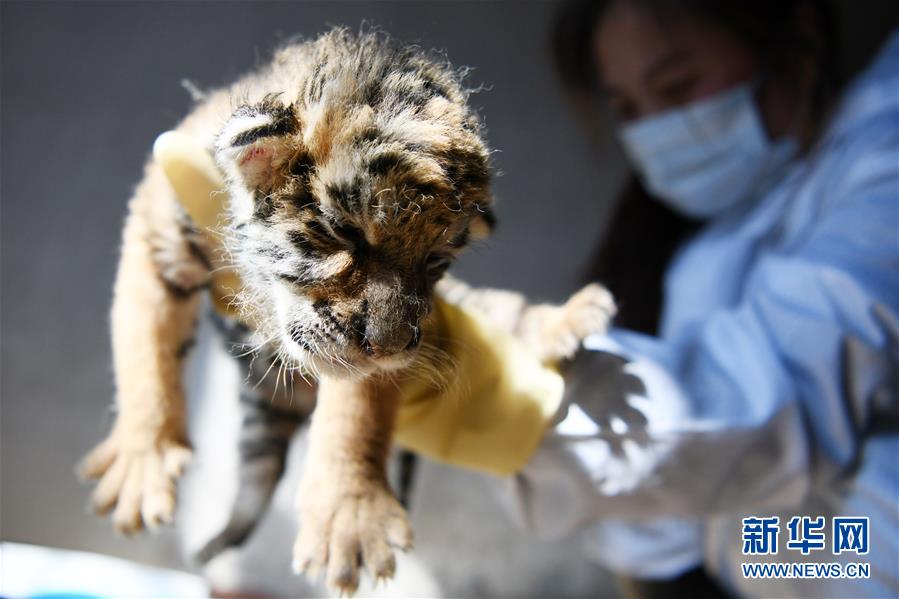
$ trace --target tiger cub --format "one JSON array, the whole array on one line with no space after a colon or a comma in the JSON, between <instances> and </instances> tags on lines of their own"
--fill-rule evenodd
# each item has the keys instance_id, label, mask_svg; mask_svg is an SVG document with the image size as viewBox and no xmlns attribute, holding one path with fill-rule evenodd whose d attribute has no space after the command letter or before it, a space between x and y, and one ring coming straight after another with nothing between
<instances>
[{"instance_id":1,"label":"tiger cub","mask_svg":"<svg viewBox=\"0 0 899 599\"><path fill-rule=\"evenodd\" d=\"M238 295L243 322L252 323L258 349L273 353L291 377L301 371L317 375L317 396L298 508L301 528L294 550L295 566L308 574L324 571L328 585L342 592L354 592L363 565L375 578L391 578L395 567L393 548L410 549L414 538L404 510L390 489L384 472L398 399L389 377L373 375L411 367L429 339L421 331L438 284L453 259L471 241L486 236L493 227L488 151L458 75L446 64L376 33L354 34L337 28L312 41L284 46L269 65L202 99L177 128L205 144L226 176L230 201L224 242L244 284ZM110 436L84 459L82 474L99 480L92 498L97 512L113 511L114 527L126 533L171 522L175 508L175 483L191 456L186 430L181 358L190 342L202 290L208 286L211 270L221 261L180 206L158 164L150 161L129 205L112 309L112 330L118 414ZM479 292L446 278L440 285L446 299L490 314L508 329L525 337L546 357L570 356L585 334L604 328L613 308L606 290L588 286L564 306L528 306L520 296L506 292Z\"/></svg>"}]
</instances>

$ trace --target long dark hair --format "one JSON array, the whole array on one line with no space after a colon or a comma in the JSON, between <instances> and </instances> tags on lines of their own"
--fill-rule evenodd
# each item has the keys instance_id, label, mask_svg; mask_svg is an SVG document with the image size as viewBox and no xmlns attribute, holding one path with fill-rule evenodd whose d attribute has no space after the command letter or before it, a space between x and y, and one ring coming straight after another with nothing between
<instances>
[{"instance_id":1,"label":"long dark hair","mask_svg":"<svg viewBox=\"0 0 899 599\"><path fill-rule=\"evenodd\" d=\"M810 118L813 128L821 128L842 81L838 71L837 40L833 10L828 0L570 0L559 9L552 35L553 56L564 88L592 129L596 123L595 107L599 91L598 71L592 48L592 39L598 23L612 3L626 1L649 11L663 22L672 15L686 15L715 24L734 34L756 53L766 74L773 78L782 77L789 81L799 67L801 60L810 58L819 68L810 99ZM702 224L674 212L650 196L633 174L628 179L620 194L611 219L589 264L585 278L605 282L619 302L618 326L651 334L656 334L664 298L664 274L674 253ZM805 11L806 22L812 21L808 31L799 25L799 11Z\"/></svg>"}]
</instances>

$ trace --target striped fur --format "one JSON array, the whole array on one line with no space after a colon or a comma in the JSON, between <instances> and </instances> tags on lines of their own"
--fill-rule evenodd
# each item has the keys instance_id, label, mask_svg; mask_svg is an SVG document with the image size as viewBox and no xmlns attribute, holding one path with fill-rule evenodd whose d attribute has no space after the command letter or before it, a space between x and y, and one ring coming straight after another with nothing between
<instances>
[{"instance_id":1,"label":"striped fur","mask_svg":"<svg viewBox=\"0 0 899 599\"><path fill-rule=\"evenodd\" d=\"M368 374L408 363L408 352L417 346L421 322L429 311L433 284L474 235L491 229L488 153L475 115L466 107L466 94L455 71L414 49L400 46L377 34L354 36L339 28L310 43L284 48L254 85L269 90L275 81L292 83L237 108L215 140L216 158L229 179L232 202L228 245L247 282L240 303L265 338L276 338L287 355L311 372ZM291 73L306 73L293 82Z\"/></svg>"},{"instance_id":2,"label":"striped fur","mask_svg":"<svg viewBox=\"0 0 899 599\"><path fill-rule=\"evenodd\" d=\"M100 480L93 498L98 512L114 509L115 526L126 533L171 521L175 506L175 481L189 457L180 363L190 344L200 291L208 285L210 268L233 262L245 284L237 297L246 319L257 327L242 342L265 359L246 365L259 378L274 369L283 389L311 373L317 376L316 403L298 509L302 527L294 550L295 568L310 575L323 571L331 588L353 593L363 566L376 578L391 578L395 566L393 548L411 548L412 534L404 509L390 491L385 469L398 397L389 374L400 368L421 368L428 343L426 320L435 293L491 316L532 343L547 358L570 356L586 333L603 328L614 308L606 291L594 286L574 296L565 306L529 306L515 293L473 290L445 277L435 290L457 253L493 229L488 152L458 76L446 63L375 33L355 35L337 28L312 41L283 47L269 65L206 97L178 127L210 148L227 179L230 201L225 238L230 260L213 254L179 206L158 165L151 163L131 202L116 285L112 318L118 414L111 436L85 458L82 474ZM241 440L241 489L228 526L200 552L204 561L249 536L281 475L287 444L312 407L307 400L298 411L283 411L255 388L242 392L245 419Z\"/></svg>"}]
</instances>

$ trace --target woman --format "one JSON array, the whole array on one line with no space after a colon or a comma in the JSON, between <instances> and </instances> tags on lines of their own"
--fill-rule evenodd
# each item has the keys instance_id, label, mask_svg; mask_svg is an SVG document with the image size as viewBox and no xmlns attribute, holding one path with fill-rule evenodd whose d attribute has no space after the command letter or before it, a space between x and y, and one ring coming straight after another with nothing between
<instances>
[{"instance_id":1,"label":"woman","mask_svg":"<svg viewBox=\"0 0 899 599\"><path fill-rule=\"evenodd\" d=\"M596 267L622 303L622 325L640 328L592 338L568 374L568 411L515 481L515 496L529 526L549 536L584 528L594 558L618 572L641 579L670 580L702 566L729 592L759 595L894 595L899 592L899 438L896 376L899 344L899 36L892 37L870 67L837 98L829 14L824 3L809 1L620 0L577 4L560 21L557 46L566 78L588 107L602 89L616 118L620 140L640 180L621 204ZM743 574L742 562L869 563L867 579L750 578ZM869 551L833 554L831 520L840 517L869 517ZM789 550L786 542L814 539L824 527L825 549ZM825 517L795 531L788 524L793 516ZM780 539L766 537L776 515Z\"/></svg>"}]
</instances>

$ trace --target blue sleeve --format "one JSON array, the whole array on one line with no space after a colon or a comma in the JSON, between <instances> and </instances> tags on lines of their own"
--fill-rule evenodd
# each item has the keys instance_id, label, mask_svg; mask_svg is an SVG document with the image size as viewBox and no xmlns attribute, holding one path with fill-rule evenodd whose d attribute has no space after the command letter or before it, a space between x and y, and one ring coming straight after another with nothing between
<instances>
[{"instance_id":1,"label":"blue sleeve","mask_svg":"<svg viewBox=\"0 0 899 599\"><path fill-rule=\"evenodd\" d=\"M700 516L741 510L750 512L798 505L813 486L830 484L855 462L865 431L877 425L875 414L899 362L899 238L899 167L895 129L852 160L814 220L815 226L780 250L762 256L747 281L742 303L730 309L717 311L673 339L661 340L620 330L590 340L567 376L569 409L516 481L519 506L532 529L550 534L570 530L602 517Z\"/></svg>"}]
</instances>

